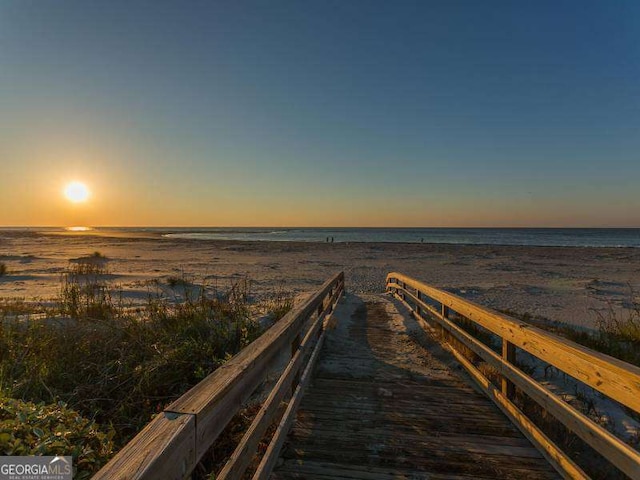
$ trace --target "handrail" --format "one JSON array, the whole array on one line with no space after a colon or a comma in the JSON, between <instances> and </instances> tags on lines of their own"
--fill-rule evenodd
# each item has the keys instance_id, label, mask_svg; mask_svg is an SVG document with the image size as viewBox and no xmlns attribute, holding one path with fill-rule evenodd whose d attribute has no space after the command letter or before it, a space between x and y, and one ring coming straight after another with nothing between
<instances>
[{"instance_id":1,"label":"handrail","mask_svg":"<svg viewBox=\"0 0 640 480\"><path fill-rule=\"evenodd\" d=\"M445 291L440 290L400 273L392 272L387 275L386 284L387 290L393 293L409 307L420 322L425 322L424 312L428 312L430 318L455 341L449 342L452 352L486 393L539 449L556 469L566 478L590 478L512 402L516 386L624 473L634 479L640 479L640 453L580 412L515 366L516 347L544 361L633 410L640 412L640 368L595 351L511 317L501 314ZM502 338L502 357L451 320L449 315L451 310ZM456 340L497 370L503 380L499 389L456 348ZM426 300L435 301L439 309L429 304Z\"/></svg>"},{"instance_id":2,"label":"handrail","mask_svg":"<svg viewBox=\"0 0 640 480\"><path fill-rule=\"evenodd\" d=\"M323 320L331 312L344 290L344 273L340 272L323 284L321 288L300 305L293 309L256 340L170 405L153 420L92 478L101 480L124 479L183 479L189 475L242 405L264 380L267 373L275 364L279 354L290 348L291 359L241 443L246 456L255 453L248 447L257 443L268 426L274 419L278 404L297 383L300 370L311 362L304 357L319 333L323 333ZM233 468L226 468L224 478L240 478L249 462L244 458L238 463L237 454L232 456Z\"/></svg>"}]
</instances>

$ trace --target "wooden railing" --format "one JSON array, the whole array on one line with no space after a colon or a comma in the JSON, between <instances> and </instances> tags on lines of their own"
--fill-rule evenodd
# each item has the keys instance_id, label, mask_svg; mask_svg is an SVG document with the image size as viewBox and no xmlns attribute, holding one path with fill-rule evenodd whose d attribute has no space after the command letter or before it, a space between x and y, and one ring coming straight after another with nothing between
<instances>
[{"instance_id":1,"label":"wooden railing","mask_svg":"<svg viewBox=\"0 0 640 480\"><path fill-rule=\"evenodd\" d=\"M625 474L634 479L640 479L640 453L566 402L521 370L515 363L518 348L525 351L636 412L640 412L640 368L592 350L523 322L487 309L450 293L432 287L399 273L390 273L387 277L387 289L406 303L421 324L429 320L445 333L452 352L481 388L528 438L539 448L551 464L566 478L585 479L589 478L581 468L534 424L513 402L516 387ZM453 311L463 318L501 338L502 344L501 356L451 319ZM494 385L462 351L465 347L493 368L501 377L501 385Z\"/></svg>"},{"instance_id":2,"label":"wooden railing","mask_svg":"<svg viewBox=\"0 0 640 480\"><path fill-rule=\"evenodd\" d=\"M344 275L342 271L329 280L303 303L292 310L256 340L169 406L151 422L104 467L98 472L94 479L182 479L189 476L199 461L212 445L231 419L265 379L266 374L273 369L281 354L290 351L291 358L260 410L229 460L215 479L237 479L242 477L268 427L277 420L276 416L282 401L288 400L288 405L253 478L264 479L269 476L287 432L324 339L324 319L332 312L344 289Z\"/></svg>"}]
</instances>

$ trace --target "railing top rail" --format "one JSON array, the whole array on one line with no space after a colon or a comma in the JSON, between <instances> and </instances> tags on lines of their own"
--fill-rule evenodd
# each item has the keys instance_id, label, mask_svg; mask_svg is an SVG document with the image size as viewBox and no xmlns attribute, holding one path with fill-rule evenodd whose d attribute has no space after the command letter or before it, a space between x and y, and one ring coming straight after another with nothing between
<instances>
[{"instance_id":1,"label":"railing top rail","mask_svg":"<svg viewBox=\"0 0 640 480\"><path fill-rule=\"evenodd\" d=\"M428 285L398 272L392 272L387 275L387 287L392 287L399 282L417 290L522 349L559 369L635 411L640 412L640 368L605 354L598 352L509 316L499 313L453 294Z\"/></svg>"},{"instance_id":2,"label":"railing top rail","mask_svg":"<svg viewBox=\"0 0 640 480\"><path fill-rule=\"evenodd\" d=\"M256 340L170 405L165 410L171 412L200 414L214 406L226 393L231 386L240 379L242 373L279 351L297 332L305 321L317 308L333 287L343 280L344 274L340 272L325 282L320 289L313 294L303 303L293 309Z\"/></svg>"},{"instance_id":3,"label":"railing top rail","mask_svg":"<svg viewBox=\"0 0 640 480\"><path fill-rule=\"evenodd\" d=\"M387 288L409 307L422 323L426 318L422 313L426 311L436 327L444 332L451 351L479 386L539 450L564 478L586 479L590 478L569 455L556 445L518 405L523 399L516 394L516 388L604 457L612 465L632 478L640 478L640 452L524 372L516 363L516 346L632 409L638 410L640 403L640 368L582 346L563 338L428 285L400 273L392 272L387 277ZM459 324L450 314L451 310L500 337L502 341L502 355ZM499 384L479 369L471 358L480 359L488 364L498 374Z\"/></svg>"},{"instance_id":4,"label":"railing top rail","mask_svg":"<svg viewBox=\"0 0 640 480\"><path fill-rule=\"evenodd\" d=\"M130 479L183 478L190 473L241 405L264 379L264 375L272 365L272 360L299 334L307 319L323 305L324 300L344 284L344 272L339 272L328 280L302 303L294 308L257 339L170 405L153 420L104 467L96 474L95 479Z\"/></svg>"}]
</instances>

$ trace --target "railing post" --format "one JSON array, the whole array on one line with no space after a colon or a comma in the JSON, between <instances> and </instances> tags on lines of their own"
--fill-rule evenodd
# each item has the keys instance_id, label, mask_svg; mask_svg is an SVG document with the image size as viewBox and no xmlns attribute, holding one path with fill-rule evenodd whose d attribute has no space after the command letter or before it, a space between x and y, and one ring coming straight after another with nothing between
<instances>
[{"instance_id":1,"label":"railing post","mask_svg":"<svg viewBox=\"0 0 640 480\"><path fill-rule=\"evenodd\" d=\"M421 308L419 304L419 303L416 303L416 313L418 317L421 317ZM418 301L419 302L421 299L420 292L416 287L416 297Z\"/></svg>"},{"instance_id":2,"label":"railing post","mask_svg":"<svg viewBox=\"0 0 640 480\"><path fill-rule=\"evenodd\" d=\"M516 352L515 345L503 338L502 341L502 356L505 361L509 363L514 364L516 360ZM501 385L501 390L504 395L509 399L513 399L515 395L515 387L513 383L509 380L506 377L502 376Z\"/></svg>"},{"instance_id":3,"label":"railing post","mask_svg":"<svg viewBox=\"0 0 640 480\"><path fill-rule=\"evenodd\" d=\"M332 288L327 298L328 298L328 314L330 314L333 312L334 306L334 298L333 298L335 290Z\"/></svg>"},{"instance_id":4,"label":"railing post","mask_svg":"<svg viewBox=\"0 0 640 480\"><path fill-rule=\"evenodd\" d=\"M443 319L448 319L449 315L449 307L442 303L441 306L441 315ZM441 335L445 340L449 341L449 340L446 329L442 326L440 328Z\"/></svg>"},{"instance_id":5,"label":"railing post","mask_svg":"<svg viewBox=\"0 0 640 480\"><path fill-rule=\"evenodd\" d=\"M301 342L301 336L299 332L294 338L291 344L291 358L293 358L299 349ZM291 385L291 395L293 396L298 385L300 380L300 370L294 375L293 381Z\"/></svg>"}]
</instances>

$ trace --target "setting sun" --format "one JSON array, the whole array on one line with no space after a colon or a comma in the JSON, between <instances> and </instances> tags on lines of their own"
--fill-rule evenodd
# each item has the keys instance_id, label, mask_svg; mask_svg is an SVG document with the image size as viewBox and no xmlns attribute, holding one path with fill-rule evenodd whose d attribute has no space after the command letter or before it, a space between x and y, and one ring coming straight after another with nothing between
<instances>
[{"instance_id":1,"label":"setting sun","mask_svg":"<svg viewBox=\"0 0 640 480\"><path fill-rule=\"evenodd\" d=\"M87 200L90 194L88 187L82 182L75 181L68 184L64 189L64 194L66 198L70 201L75 203L79 203L83 202Z\"/></svg>"}]
</instances>

